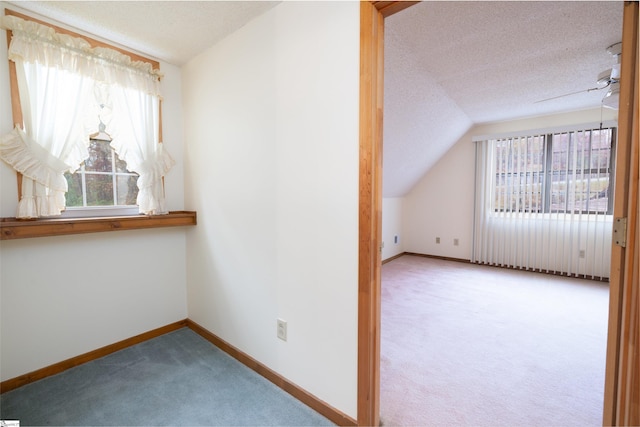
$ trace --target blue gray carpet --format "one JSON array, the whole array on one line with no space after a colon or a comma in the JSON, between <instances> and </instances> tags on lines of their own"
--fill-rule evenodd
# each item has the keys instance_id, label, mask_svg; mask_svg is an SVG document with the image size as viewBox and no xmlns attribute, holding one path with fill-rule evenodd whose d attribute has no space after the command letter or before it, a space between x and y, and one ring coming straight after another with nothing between
<instances>
[{"instance_id":1,"label":"blue gray carpet","mask_svg":"<svg viewBox=\"0 0 640 427\"><path fill-rule=\"evenodd\" d=\"M21 425L150 426L320 426L333 425L330 421L229 356L189 329L183 328L61 373L0 395L0 420L20 420Z\"/></svg>"}]
</instances>

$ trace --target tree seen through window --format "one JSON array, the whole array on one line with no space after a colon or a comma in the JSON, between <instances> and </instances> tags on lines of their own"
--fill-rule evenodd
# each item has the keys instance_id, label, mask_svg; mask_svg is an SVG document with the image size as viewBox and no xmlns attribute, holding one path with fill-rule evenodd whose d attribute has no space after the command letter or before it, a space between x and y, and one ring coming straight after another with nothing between
<instances>
[{"instance_id":1,"label":"tree seen through window","mask_svg":"<svg viewBox=\"0 0 640 427\"><path fill-rule=\"evenodd\" d=\"M137 182L138 174L129 171L125 162L121 160L112 148L108 140L90 139L89 156L75 173L64 173L68 184L68 191L66 195L67 206L72 207L125 206L135 205L138 192Z\"/></svg>"}]
</instances>

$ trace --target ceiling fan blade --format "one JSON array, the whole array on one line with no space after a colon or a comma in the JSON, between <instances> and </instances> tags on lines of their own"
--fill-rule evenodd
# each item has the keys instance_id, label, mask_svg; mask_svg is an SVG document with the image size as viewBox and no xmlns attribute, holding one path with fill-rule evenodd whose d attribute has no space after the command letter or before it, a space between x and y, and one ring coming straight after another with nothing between
<instances>
[{"instance_id":1,"label":"ceiling fan blade","mask_svg":"<svg viewBox=\"0 0 640 427\"><path fill-rule=\"evenodd\" d=\"M607 88L610 84L609 82L608 84L602 87L595 87L587 89L574 92L568 93L561 95L544 99L542 100L535 101L534 103L539 103L548 101L577 94L594 91L597 90L601 90Z\"/></svg>"}]
</instances>

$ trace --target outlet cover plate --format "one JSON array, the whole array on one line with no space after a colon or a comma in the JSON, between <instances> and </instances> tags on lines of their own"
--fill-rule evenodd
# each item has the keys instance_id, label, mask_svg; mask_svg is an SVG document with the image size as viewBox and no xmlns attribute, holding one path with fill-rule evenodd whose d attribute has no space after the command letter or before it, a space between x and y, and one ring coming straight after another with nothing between
<instances>
[{"instance_id":1,"label":"outlet cover plate","mask_svg":"<svg viewBox=\"0 0 640 427\"><path fill-rule=\"evenodd\" d=\"M277 318L277 337L283 341L287 341L287 323L285 320Z\"/></svg>"}]
</instances>

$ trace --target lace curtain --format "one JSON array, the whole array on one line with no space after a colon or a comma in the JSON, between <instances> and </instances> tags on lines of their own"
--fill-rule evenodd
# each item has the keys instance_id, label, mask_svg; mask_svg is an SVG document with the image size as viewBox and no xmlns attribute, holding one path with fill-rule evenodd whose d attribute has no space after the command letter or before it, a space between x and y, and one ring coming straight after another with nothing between
<instances>
[{"instance_id":1,"label":"lace curtain","mask_svg":"<svg viewBox=\"0 0 640 427\"><path fill-rule=\"evenodd\" d=\"M14 130L0 139L0 157L23 175L22 192L17 214L18 218L33 218L59 215L65 208L66 180L63 175L67 171L74 172L88 155L87 112L95 112L98 105L107 103L112 115L113 137L112 147L132 172L138 173L138 203L141 214L166 214L162 184L162 178L175 163L164 149L158 137L160 91L159 74L149 63L136 61L114 50L103 48L92 48L86 40L55 32L53 28L12 16L3 16L1 27L12 30L13 34L8 53L9 59L15 63L25 131L18 122ZM94 122L98 115L92 114Z\"/></svg>"}]
</instances>

